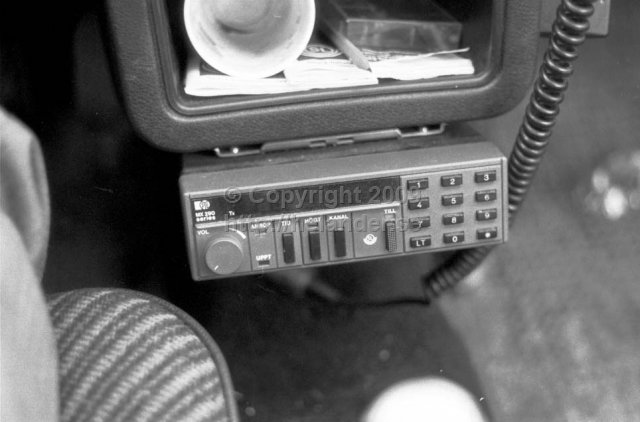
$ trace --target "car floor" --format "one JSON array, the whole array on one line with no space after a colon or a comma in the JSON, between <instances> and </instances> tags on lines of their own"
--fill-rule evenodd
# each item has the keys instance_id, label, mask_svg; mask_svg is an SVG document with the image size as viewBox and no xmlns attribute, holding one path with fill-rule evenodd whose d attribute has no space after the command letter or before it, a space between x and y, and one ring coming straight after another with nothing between
<instances>
[{"instance_id":1,"label":"car floor","mask_svg":"<svg viewBox=\"0 0 640 422\"><path fill-rule=\"evenodd\" d=\"M354 421L381 389L403 379L432 375L449 377L467 387L495 421L629 421L640 415L640 211L632 212L614 221L587 211L583 199L593 171L609 154L640 149L640 57L635 51L640 43L640 8L631 0L613 3L610 37L591 40L585 45L548 152L506 245L499 247L471 277L431 308L411 307L351 311L329 307L297 297L264 278L242 278L213 283L194 284L188 275L177 189L179 157L152 149L136 139L119 111L64 116L39 133L43 141L51 187L53 209L51 243L44 284L48 293L84 287L126 287L147 291L169 299L196 317L211 333L227 357L244 421ZM340 287L382 297L402 293L419 293L419 277L434 266L431 257L416 256L336 267L320 273ZM495 119L473 123L477 130L508 152L524 110L525 101L514 111Z\"/></svg>"}]
</instances>

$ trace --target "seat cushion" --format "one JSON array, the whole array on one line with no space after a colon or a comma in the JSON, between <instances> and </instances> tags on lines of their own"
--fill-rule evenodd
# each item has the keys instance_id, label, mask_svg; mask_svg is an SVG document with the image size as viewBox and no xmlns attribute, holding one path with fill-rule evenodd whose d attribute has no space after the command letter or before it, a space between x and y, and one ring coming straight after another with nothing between
<instances>
[{"instance_id":1,"label":"seat cushion","mask_svg":"<svg viewBox=\"0 0 640 422\"><path fill-rule=\"evenodd\" d=\"M237 421L237 411L227 366L219 349L206 331L193 319L175 306L147 294L121 289L83 289L48 297L48 304L56 336L59 356L61 421L172 421Z\"/></svg>"}]
</instances>

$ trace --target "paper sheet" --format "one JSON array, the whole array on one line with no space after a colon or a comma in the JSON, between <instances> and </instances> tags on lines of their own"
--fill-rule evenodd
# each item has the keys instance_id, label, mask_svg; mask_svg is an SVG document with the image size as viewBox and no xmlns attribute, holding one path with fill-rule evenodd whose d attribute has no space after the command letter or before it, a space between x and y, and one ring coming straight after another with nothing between
<instances>
[{"instance_id":1,"label":"paper sheet","mask_svg":"<svg viewBox=\"0 0 640 422\"><path fill-rule=\"evenodd\" d=\"M188 63L185 81L185 92L189 95L201 97L210 97L232 95L246 95L277 94L309 90L361 86L378 84L378 79L415 80L434 78L444 76L473 74L475 70L471 60L457 55L469 51L465 49L427 54L417 54L395 51L384 52L369 50L362 50L370 64L371 71L364 70L356 66L338 49L325 42L312 40L298 60L282 72L269 78L253 79L234 77L219 72L206 64L194 53Z\"/></svg>"},{"instance_id":2,"label":"paper sheet","mask_svg":"<svg viewBox=\"0 0 640 422\"><path fill-rule=\"evenodd\" d=\"M472 75L475 71L472 61L458 54L468 52L469 48L462 49L425 54L418 54L396 51L386 51L362 50L369 63L372 73L379 79L414 80L429 79L444 76Z\"/></svg>"}]
</instances>

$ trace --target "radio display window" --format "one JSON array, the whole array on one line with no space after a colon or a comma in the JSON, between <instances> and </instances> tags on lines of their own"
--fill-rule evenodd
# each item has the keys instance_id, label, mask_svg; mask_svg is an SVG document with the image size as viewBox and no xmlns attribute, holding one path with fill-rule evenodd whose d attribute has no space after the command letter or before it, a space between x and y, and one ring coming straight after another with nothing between
<instances>
[{"instance_id":1,"label":"radio display window","mask_svg":"<svg viewBox=\"0 0 640 422\"><path fill-rule=\"evenodd\" d=\"M336 209L351 206L383 204L401 201L401 177L389 177L373 179L283 188L264 189L249 191L232 188L227 189L223 195L195 199L191 201L192 206L193 220L195 224L215 222L243 218L252 218L272 215Z\"/></svg>"}]
</instances>

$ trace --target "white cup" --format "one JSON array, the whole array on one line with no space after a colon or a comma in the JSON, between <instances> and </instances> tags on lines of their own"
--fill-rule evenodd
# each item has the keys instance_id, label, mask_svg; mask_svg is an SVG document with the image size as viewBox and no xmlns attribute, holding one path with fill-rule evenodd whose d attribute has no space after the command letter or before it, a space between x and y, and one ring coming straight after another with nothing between
<instances>
[{"instance_id":1,"label":"white cup","mask_svg":"<svg viewBox=\"0 0 640 422\"><path fill-rule=\"evenodd\" d=\"M300 56L310 40L315 25L315 0L185 0L184 15L186 30L192 45L203 60L219 71L232 76L247 78L263 78L279 73Z\"/></svg>"}]
</instances>

